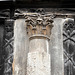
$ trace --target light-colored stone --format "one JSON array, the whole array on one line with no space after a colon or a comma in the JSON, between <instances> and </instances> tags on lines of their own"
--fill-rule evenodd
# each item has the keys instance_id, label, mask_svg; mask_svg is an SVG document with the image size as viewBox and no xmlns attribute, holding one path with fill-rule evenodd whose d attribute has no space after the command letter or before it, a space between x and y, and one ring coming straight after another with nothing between
<instances>
[{"instance_id":1,"label":"light-colored stone","mask_svg":"<svg viewBox=\"0 0 75 75\"><path fill-rule=\"evenodd\" d=\"M13 66L13 75L25 75L26 73L26 66L27 60L28 46L28 36L27 38L26 30L25 19L18 19L15 21L14 28L14 53Z\"/></svg>"},{"instance_id":2,"label":"light-colored stone","mask_svg":"<svg viewBox=\"0 0 75 75\"><path fill-rule=\"evenodd\" d=\"M37 37L32 39L31 39L29 43L29 51L27 61L27 74L25 75L51 75L51 64L49 50L49 39L40 37L38 39Z\"/></svg>"},{"instance_id":3,"label":"light-colored stone","mask_svg":"<svg viewBox=\"0 0 75 75\"><path fill-rule=\"evenodd\" d=\"M64 75L64 63L63 50L63 37L62 33L63 35L62 29L63 31L63 27L64 19L60 18L55 18L54 21L54 27L52 29L52 33L50 39L50 43L49 47L50 47L51 61L51 75Z\"/></svg>"},{"instance_id":4,"label":"light-colored stone","mask_svg":"<svg viewBox=\"0 0 75 75\"><path fill-rule=\"evenodd\" d=\"M39 53L38 51L36 52L32 52L28 53L28 57L27 66L27 75L51 75L50 72L51 74L50 61L50 55L45 52Z\"/></svg>"}]
</instances>

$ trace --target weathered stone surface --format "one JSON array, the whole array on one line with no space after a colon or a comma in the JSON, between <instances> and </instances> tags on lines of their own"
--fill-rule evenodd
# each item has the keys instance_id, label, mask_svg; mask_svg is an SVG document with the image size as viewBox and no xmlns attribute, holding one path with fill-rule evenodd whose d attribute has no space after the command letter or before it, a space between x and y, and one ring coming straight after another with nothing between
<instances>
[{"instance_id":1,"label":"weathered stone surface","mask_svg":"<svg viewBox=\"0 0 75 75\"><path fill-rule=\"evenodd\" d=\"M64 19L60 18L55 18L54 21L54 26L52 30L52 33L50 39L51 39L50 42L50 46L48 47L50 47L51 61L51 75L64 75L64 64L63 51L63 39L62 32L63 28L62 30L63 27Z\"/></svg>"},{"instance_id":2,"label":"weathered stone surface","mask_svg":"<svg viewBox=\"0 0 75 75\"><path fill-rule=\"evenodd\" d=\"M44 52L48 53L49 55L49 42L47 38L42 38L38 37L40 38L35 38L31 40L30 39L29 48L29 52L37 52L37 51L41 53Z\"/></svg>"},{"instance_id":3,"label":"weathered stone surface","mask_svg":"<svg viewBox=\"0 0 75 75\"><path fill-rule=\"evenodd\" d=\"M51 74L50 61L51 63L50 59L50 55L45 52L39 53L41 52L36 51L38 52L32 52L28 53L28 57L27 66L27 74L25 75L51 75L50 72Z\"/></svg>"},{"instance_id":4,"label":"weathered stone surface","mask_svg":"<svg viewBox=\"0 0 75 75\"><path fill-rule=\"evenodd\" d=\"M31 39L29 43L29 51L27 61L27 74L25 75L51 75L51 64L49 50L49 39L40 37L38 37L40 38L36 37L32 39Z\"/></svg>"},{"instance_id":5,"label":"weathered stone surface","mask_svg":"<svg viewBox=\"0 0 75 75\"><path fill-rule=\"evenodd\" d=\"M13 66L13 75L25 75L26 71L26 64L27 60L26 62L27 58L28 46L28 39L26 34L26 30L25 19L18 19L15 21L14 32L14 53Z\"/></svg>"}]
</instances>

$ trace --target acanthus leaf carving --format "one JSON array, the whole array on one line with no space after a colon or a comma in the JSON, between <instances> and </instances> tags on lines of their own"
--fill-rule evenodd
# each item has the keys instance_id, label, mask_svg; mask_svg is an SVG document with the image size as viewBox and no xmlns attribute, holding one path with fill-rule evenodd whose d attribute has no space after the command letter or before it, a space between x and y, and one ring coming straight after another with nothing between
<instances>
[{"instance_id":1,"label":"acanthus leaf carving","mask_svg":"<svg viewBox=\"0 0 75 75\"><path fill-rule=\"evenodd\" d=\"M53 18L52 20L51 15L46 15L36 14L34 15L26 15L25 18L26 20L25 21L27 24L27 33L29 33L29 36L36 34L40 34L50 36L52 27L53 27L53 23L52 25L53 21ZM50 32L50 33L49 34L49 32Z\"/></svg>"}]
</instances>

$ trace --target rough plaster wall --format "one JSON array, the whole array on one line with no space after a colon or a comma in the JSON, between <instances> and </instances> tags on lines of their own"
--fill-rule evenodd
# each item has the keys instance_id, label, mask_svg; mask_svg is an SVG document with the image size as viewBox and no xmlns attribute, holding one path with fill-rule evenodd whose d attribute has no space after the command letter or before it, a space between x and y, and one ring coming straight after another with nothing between
<instances>
[{"instance_id":1,"label":"rough plaster wall","mask_svg":"<svg viewBox=\"0 0 75 75\"><path fill-rule=\"evenodd\" d=\"M14 58L13 63L14 71L13 75L25 75L26 71L26 64L27 60L26 62L27 57L28 47L28 39L26 34L26 30L25 19L18 19L15 21L14 32Z\"/></svg>"},{"instance_id":2,"label":"rough plaster wall","mask_svg":"<svg viewBox=\"0 0 75 75\"><path fill-rule=\"evenodd\" d=\"M52 33L50 38L51 38L50 43L50 47L51 61L51 75L64 75L64 66L63 53L63 39L62 32L64 19L60 18L55 18L54 21L54 26L52 30Z\"/></svg>"}]
</instances>

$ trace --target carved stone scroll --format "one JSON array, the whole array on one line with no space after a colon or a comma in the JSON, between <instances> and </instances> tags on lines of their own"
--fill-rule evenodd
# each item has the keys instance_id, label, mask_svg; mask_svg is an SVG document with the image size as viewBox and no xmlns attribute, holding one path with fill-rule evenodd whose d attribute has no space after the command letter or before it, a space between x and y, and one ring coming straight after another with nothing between
<instances>
[{"instance_id":1,"label":"carved stone scroll","mask_svg":"<svg viewBox=\"0 0 75 75\"><path fill-rule=\"evenodd\" d=\"M27 33L29 37L29 51L27 59L27 71L26 75L51 75L51 66L50 63L51 65L50 61L51 62L50 58L49 49L49 42L50 38L49 38L51 34L51 30L53 26L53 24L52 26L53 20L52 21L51 16L36 14L38 15L31 15L24 17L27 19L25 20L27 27Z\"/></svg>"}]
</instances>

